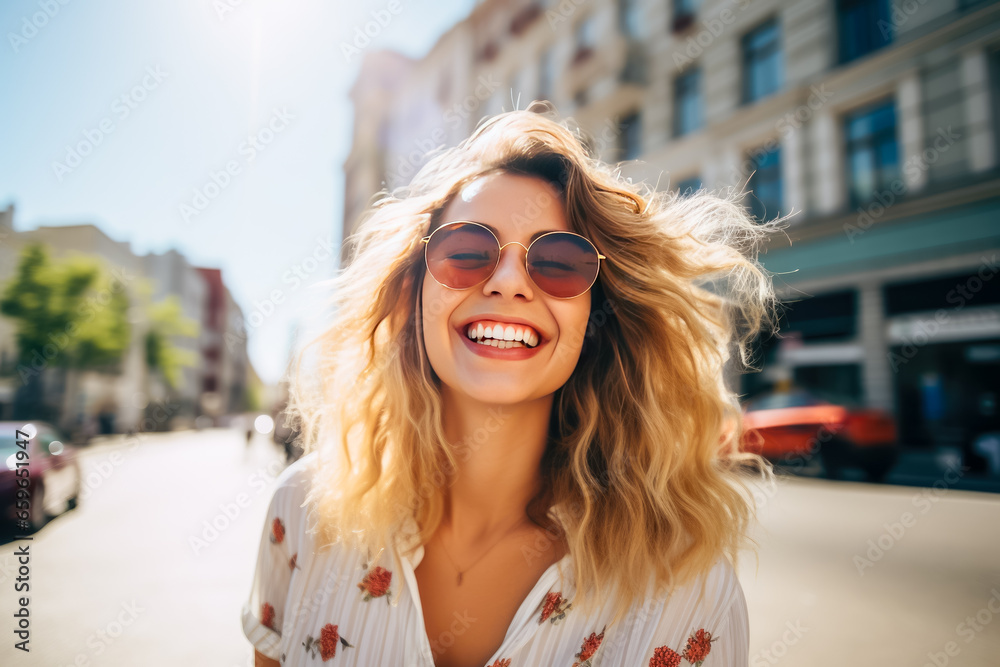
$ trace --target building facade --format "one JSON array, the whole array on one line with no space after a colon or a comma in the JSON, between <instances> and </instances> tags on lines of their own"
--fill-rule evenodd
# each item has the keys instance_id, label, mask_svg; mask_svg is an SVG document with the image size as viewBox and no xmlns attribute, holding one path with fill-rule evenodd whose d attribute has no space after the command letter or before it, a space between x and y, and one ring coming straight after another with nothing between
<instances>
[{"instance_id":1,"label":"building facade","mask_svg":"<svg viewBox=\"0 0 1000 667\"><path fill-rule=\"evenodd\" d=\"M242 329L242 313L222 281L220 270L193 268L178 251L136 256L129 243L112 240L95 225L42 226L28 231L14 231L14 206L0 210L0 287L14 276L22 249L30 243L44 243L55 260L80 255L101 260L114 279L125 289L129 303L130 343L118 368L103 372L92 370L66 375L52 362L42 369L44 400L48 410L68 429L86 423L92 431L164 430L173 427L191 426L199 415L214 417L244 410L248 383L255 377L247 357L245 333ZM171 343L194 358L194 364L182 367L177 387L169 388L163 379L146 367L145 337L151 326L144 309L169 297L177 298L182 315L200 325L197 336L174 336ZM15 322L0 315L0 419L14 418L15 396L25 381L19 372ZM94 307L101 307L100 294Z\"/></svg>"},{"instance_id":2,"label":"building facade","mask_svg":"<svg viewBox=\"0 0 1000 667\"><path fill-rule=\"evenodd\" d=\"M374 184L397 187L422 164L419 149L456 144L486 115L525 106L533 99L548 99L590 135L593 152L608 161L622 161L623 173L670 189L747 190L745 205L759 220L790 215L786 236L777 234L761 256L785 304L781 337L760 343L765 372L743 375L741 393L752 396L784 377L801 386L894 412L905 445L957 445L980 432L1000 429L1000 279L996 279L1000 246L1000 3L962 0L739 0L728 2L627 0L485 2L447 33L422 60L407 61L404 82L382 89L377 106L355 96L357 125L379 130L359 132L346 164L344 237L352 231ZM392 57L374 53L363 72L377 70Z\"/></svg>"},{"instance_id":3,"label":"building facade","mask_svg":"<svg viewBox=\"0 0 1000 667\"><path fill-rule=\"evenodd\" d=\"M177 299L183 317L201 327L208 297L208 286L199 270L192 266L182 254L172 249L161 254L149 253L141 258L145 274L149 278L152 291L150 297L153 302L161 302L171 297ZM169 402L177 420L193 424L194 418L200 414L200 397L202 392L203 354L200 332L198 336L174 336L170 343L196 361L181 368L176 388L169 388L161 381L156 383L152 400L158 403Z\"/></svg>"},{"instance_id":4,"label":"building facade","mask_svg":"<svg viewBox=\"0 0 1000 667\"><path fill-rule=\"evenodd\" d=\"M249 364L246 347L246 335L242 311L225 286L220 269L199 267L198 270L207 286L207 298L201 318L201 390L199 414L213 418L215 425L221 424L219 418L225 415L244 411L247 398Z\"/></svg>"}]
</instances>

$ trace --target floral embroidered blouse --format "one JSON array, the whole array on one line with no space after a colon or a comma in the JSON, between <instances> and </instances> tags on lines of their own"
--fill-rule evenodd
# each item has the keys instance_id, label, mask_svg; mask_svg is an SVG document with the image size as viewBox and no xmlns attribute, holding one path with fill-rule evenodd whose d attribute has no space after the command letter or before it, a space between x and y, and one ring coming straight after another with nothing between
<instances>
[{"instance_id":1,"label":"floral embroidered blouse","mask_svg":"<svg viewBox=\"0 0 1000 667\"><path fill-rule=\"evenodd\" d=\"M353 666L434 667L431 644L426 633L414 570L424 555L420 546L412 558L400 557L400 548L382 554L377 562L368 562L368 555L338 544L317 550L306 528L311 517L303 506L315 454L309 454L291 465L279 477L268 510L250 593L242 609L242 629L256 650L287 667L312 665ZM610 626L610 605L586 616L573 606L571 554L546 569L516 613L501 645L484 667L690 667L746 667L748 663L749 629L746 601L736 573L728 561L721 558L706 576L705 596L698 602L699 583L676 588L669 597L636 603L622 622ZM415 523L410 529L401 539L415 538Z\"/></svg>"}]
</instances>

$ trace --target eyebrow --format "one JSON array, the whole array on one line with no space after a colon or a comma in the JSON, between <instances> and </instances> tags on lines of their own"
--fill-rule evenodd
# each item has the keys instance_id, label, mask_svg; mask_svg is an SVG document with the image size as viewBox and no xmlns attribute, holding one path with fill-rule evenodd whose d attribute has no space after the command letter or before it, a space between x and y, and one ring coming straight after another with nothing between
<instances>
[{"instance_id":1,"label":"eyebrow","mask_svg":"<svg viewBox=\"0 0 1000 667\"><path fill-rule=\"evenodd\" d=\"M461 220L454 220L442 223L439 227L452 222L475 222L491 230L497 237L499 239L500 234L498 229L486 223L476 220L463 219ZM533 234L529 239L529 244L541 236L550 232L563 231L566 230L541 230Z\"/></svg>"}]
</instances>

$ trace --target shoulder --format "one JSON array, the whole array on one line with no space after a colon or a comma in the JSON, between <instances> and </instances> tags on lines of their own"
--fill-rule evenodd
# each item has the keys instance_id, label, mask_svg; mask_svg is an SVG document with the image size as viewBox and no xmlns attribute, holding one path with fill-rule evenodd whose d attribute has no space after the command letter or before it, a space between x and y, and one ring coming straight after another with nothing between
<instances>
[{"instance_id":1,"label":"shoulder","mask_svg":"<svg viewBox=\"0 0 1000 667\"><path fill-rule=\"evenodd\" d=\"M654 657L663 661L654 664L680 664L681 657L699 666L712 653L705 666L747 664L748 627L745 598L735 569L725 557L719 557L708 571L665 593L661 590L649 598L620 632L625 664L653 664Z\"/></svg>"},{"instance_id":2,"label":"shoulder","mask_svg":"<svg viewBox=\"0 0 1000 667\"><path fill-rule=\"evenodd\" d=\"M305 531L307 527L306 514L307 516L306 500L316 463L316 453L309 453L285 468L276 478L270 504L268 521L272 523L278 521L287 529L292 529L296 534Z\"/></svg>"},{"instance_id":3,"label":"shoulder","mask_svg":"<svg viewBox=\"0 0 1000 667\"><path fill-rule=\"evenodd\" d=\"M746 613L746 600L736 570L727 558L719 557L708 571L669 591L659 590L646 604L644 617L647 623L653 626L673 625L679 630L694 627L721 630L734 618L742 618Z\"/></svg>"},{"instance_id":4,"label":"shoulder","mask_svg":"<svg viewBox=\"0 0 1000 667\"><path fill-rule=\"evenodd\" d=\"M312 452L305 455L286 467L276 478L275 492L294 493L307 493L317 461L317 452Z\"/></svg>"},{"instance_id":5,"label":"shoulder","mask_svg":"<svg viewBox=\"0 0 1000 667\"><path fill-rule=\"evenodd\" d=\"M727 558L719 557L708 571L681 587L670 596L668 603L677 604L673 597L677 597L693 607L706 622L713 625L724 622L734 605L745 605L744 594L736 570Z\"/></svg>"}]
</instances>

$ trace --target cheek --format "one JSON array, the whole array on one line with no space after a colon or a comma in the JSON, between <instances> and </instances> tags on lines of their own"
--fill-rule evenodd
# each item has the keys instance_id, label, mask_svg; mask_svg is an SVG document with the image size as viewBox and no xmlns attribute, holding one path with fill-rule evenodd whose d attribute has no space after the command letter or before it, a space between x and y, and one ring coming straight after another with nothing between
<instances>
[{"instance_id":1,"label":"cheek","mask_svg":"<svg viewBox=\"0 0 1000 667\"><path fill-rule=\"evenodd\" d=\"M422 329L425 347L429 349L438 338L437 334L438 322L433 313L432 305L436 302L433 288L425 282L422 290L421 307Z\"/></svg>"},{"instance_id":2,"label":"cheek","mask_svg":"<svg viewBox=\"0 0 1000 667\"><path fill-rule=\"evenodd\" d=\"M591 303L589 294L585 297L579 297L579 303L565 304L565 308L560 314L560 329L561 347L566 356L566 362L575 365L583 345L589 321Z\"/></svg>"},{"instance_id":3,"label":"cheek","mask_svg":"<svg viewBox=\"0 0 1000 667\"><path fill-rule=\"evenodd\" d=\"M430 278L426 276L422 289L421 308L420 314L425 347L430 355L437 350L442 350L446 348L450 330L449 319L455 307L455 292L439 286Z\"/></svg>"}]
</instances>

